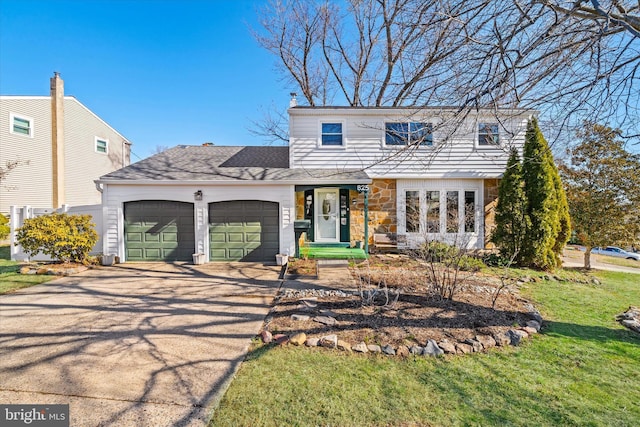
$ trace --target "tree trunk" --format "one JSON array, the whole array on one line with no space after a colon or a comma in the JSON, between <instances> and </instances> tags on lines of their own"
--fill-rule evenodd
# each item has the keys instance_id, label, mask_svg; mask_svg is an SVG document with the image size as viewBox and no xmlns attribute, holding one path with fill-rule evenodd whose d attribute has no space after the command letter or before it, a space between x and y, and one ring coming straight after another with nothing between
<instances>
[{"instance_id":1,"label":"tree trunk","mask_svg":"<svg viewBox=\"0 0 640 427\"><path fill-rule=\"evenodd\" d=\"M584 263L584 268L587 269L591 269L591 252L592 248L591 247L587 247L585 248Z\"/></svg>"}]
</instances>

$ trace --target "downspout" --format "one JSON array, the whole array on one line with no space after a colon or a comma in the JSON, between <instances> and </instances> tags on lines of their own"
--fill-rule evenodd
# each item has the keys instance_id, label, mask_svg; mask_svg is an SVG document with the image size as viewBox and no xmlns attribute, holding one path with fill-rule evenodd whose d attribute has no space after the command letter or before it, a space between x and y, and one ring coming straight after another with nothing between
<instances>
[{"instance_id":1,"label":"downspout","mask_svg":"<svg viewBox=\"0 0 640 427\"><path fill-rule=\"evenodd\" d=\"M95 186L98 192L103 193L103 188L102 184L98 181L94 181Z\"/></svg>"}]
</instances>

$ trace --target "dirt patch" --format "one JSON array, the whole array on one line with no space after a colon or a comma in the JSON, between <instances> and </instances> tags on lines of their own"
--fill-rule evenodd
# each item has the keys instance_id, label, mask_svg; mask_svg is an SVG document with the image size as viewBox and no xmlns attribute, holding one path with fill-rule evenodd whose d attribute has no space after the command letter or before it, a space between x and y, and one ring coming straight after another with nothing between
<instances>
[{"instance_id":1,"label":"dirt patch","mask_svg":"<svg viewBox=\"0 0 640 427\"><path fill-rule=\"evenodd\" d=\"M339 292L315 291L304 291L286 295L279 299L267 328L272 332L291 335L300 332L317 337L336 332L340 339L354 343L363 341L368 344L423 345L428 339L441 340L446 339L460 341L480 335L495 335L520 325L524 326L532 318L529 313L533 307L519 296L517 281L501 292L493 309L492 304L494 295L501 283L498 277L478 273L467 279L452 301L434 295L432 287L426 280L425 265L408 257L397 256L391 257L373 256L367 266L353 266L350 271L361 287L346 287ZM330 316L336 319L336 325L327 326L313 320L314 316Z\"/></svg>"},{"instance_id":2,"label":"dirt patch","mask_svg":"<svg viewBox=\"0 0 640 427\"><path fill-rule=\"evenodd\" d=\"M315 259L294 258L290 258L287 269L287 273L291 276L297 277L302 276L309 276L313 277L317 276L317 263Z\"/></svg>"}]
</instances>

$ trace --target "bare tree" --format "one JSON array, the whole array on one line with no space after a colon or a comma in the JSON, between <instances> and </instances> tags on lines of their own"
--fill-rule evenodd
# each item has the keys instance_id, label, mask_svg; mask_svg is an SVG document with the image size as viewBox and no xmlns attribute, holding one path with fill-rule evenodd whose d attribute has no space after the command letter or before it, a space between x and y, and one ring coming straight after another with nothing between
<instances>
[{"instance_id":1,"label":"bare tree","mask_svg":"<svg viewBox=\"0 0 640 427\"><path fill-rule=\"evenodd\" d=\"M307 106L319 106L331 104L357 106L455 106L460 117L480 108L516 107L539 109L546 126L555 125L556 137L588 116L625 128L631 136L639 136L637 118L639 107L640 38L638 34L638 5L630 1L562 1L476 0L463 2L450 0L348 0L345 7L320 0L282 0L273 2L262 11L261 30L254 33L258 42L275 56L286 83L299 90Z\"/></svg>"}]
</instances>

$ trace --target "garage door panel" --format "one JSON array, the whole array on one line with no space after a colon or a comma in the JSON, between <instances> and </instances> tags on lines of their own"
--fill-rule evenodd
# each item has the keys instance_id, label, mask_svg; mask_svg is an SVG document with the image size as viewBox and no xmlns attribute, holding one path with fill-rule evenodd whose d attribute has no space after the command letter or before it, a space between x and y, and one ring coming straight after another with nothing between
<instances>
[{"instance_id":1,"label":"garage door panel","mask_svg":"<svg viewBox=\"0 0 640 427\"><path fill-rule=\"evenodd\" d=\"M278 204L273 202L251 201L229 201L209 204L210 246L210 257L212 261L229 261L233 260L273 262L276 254L279 250L279 211ZM224 234L224 239L220 234Z\"/></svg>"},{"instance_id":2,"label":"garage door panel","mask_svg":"<svg viewBox=\"0 0 640 427\"><path fill-rule=\"evenodd\" d=\"M137 201L125 203L125 253L127 261L189 261L195 248L194 211L193 204L189 203L169 201Z\"/></svg>"}]
</instances>

